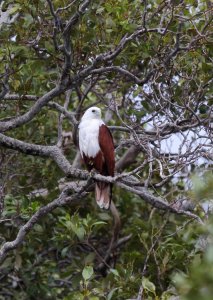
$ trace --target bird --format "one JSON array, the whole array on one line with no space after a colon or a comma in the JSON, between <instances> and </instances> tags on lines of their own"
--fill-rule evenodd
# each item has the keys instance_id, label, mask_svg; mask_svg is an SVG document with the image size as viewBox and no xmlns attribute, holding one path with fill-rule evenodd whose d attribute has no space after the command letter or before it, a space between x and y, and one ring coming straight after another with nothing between
<instances>
[{"instance_id":1,"label":"bird","mask_svg":"<svg viewBox=\"0 0 213 300\"><path fill-rule=\"evenodd\" d=\"M115 168L115 163L114 144L112 135L109 129L101 118L101 109L97 107L89 107L85 112L82 117L78 127L79 131L79 148L81 156L89 172L95 170L102 175L107 176L114 176ZM111 203L112 197L112 185L113 184L97 180L96 179L95 186L95 196L97 204L100 208L109 209Z\"/></svg>"}]
</instances>

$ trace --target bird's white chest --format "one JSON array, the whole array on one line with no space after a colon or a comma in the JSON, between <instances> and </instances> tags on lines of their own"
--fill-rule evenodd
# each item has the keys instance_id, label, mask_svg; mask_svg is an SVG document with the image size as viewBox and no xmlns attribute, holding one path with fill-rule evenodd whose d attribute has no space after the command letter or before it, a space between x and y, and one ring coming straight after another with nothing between
<instances>
[{"instance_id":1,"label":"bird's white chest","mask_svg":"<svg viewBox=\"0 0 213 300\"><path fill-rule=\"evenodd\" d=\"M79 125L79 146L81 154L83 157L83 152L86 156L91 157L95 157L100 150L99 141L99 129L102 124L104 124L103 120L93 119L91 120L86 120L82 121Z\"/></svg>"}]
</instances>

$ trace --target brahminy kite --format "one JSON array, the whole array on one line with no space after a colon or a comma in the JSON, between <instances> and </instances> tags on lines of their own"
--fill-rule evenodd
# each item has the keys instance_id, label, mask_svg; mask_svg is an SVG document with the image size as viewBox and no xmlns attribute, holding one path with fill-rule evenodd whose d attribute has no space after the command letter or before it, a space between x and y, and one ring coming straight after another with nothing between
<instances>
[{"instance_id":1,"label":"brahminy kite","mask_svg":"<svg viewBox=\"0 0 213 300\"><path fill-rule=\"evenodd\" d=\"M113 139L110 131L101 118L101 110L97 107L92 107L87 109L82 118L79 125L79 147L81 155L84 161L89 172L93 169L97 170L101 175L108 176L114 176L115 163ZM95 185L95 189L96 201L100 208L108 209L110 206L112 195L112 184L100 181L96 181Z\"/></svg>"}]
</instances>

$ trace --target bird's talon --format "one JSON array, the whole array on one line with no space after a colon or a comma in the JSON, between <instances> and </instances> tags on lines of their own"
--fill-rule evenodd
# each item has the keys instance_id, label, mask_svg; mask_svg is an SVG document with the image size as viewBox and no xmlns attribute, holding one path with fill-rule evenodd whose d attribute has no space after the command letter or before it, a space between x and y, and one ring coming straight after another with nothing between
<instances>
[{"instance_id":1,"label":"bird's talon","mask_svg":"<svg viewBox=\"0 0 213 300\"><path fill-rule=\"evenodd\" d=\"M90 172L90 177L93 178L96 173L95 169L92 169Z\"/></svg>"}]
</instances>

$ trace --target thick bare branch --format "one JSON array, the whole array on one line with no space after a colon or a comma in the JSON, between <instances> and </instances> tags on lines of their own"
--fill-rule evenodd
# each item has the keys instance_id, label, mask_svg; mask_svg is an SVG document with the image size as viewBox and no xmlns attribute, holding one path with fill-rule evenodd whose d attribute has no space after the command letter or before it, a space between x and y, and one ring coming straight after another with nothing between
<instances>
[{"instance_id":1,"label":"thick bare branch","mask_svg":"<svg viewBox=\"0 0 213 300\"><path fill-rule=\"evenodd\" d=\"M116 184L121 187L142 197L144 201L157 208L163 210L171 212L177 214L184 214L191 217L195 218L202 223L199 217L195 215L182 210L177 209L164 200L151 194L148 190L142 187L138 186L139 181L136 178L135 181L131 181L125 180L121 178L120 174L114 177L107 176L103 176L99 174L94 174L92 175L85 171L78 169L72 167L70 163L62 153L60 149L56 146L40 146L22 142L12 138L7 137L0 133L0 144L9 148L15 149L28 154L43 156L52 158L56 163L60 169L64 172L66 176L85 180L91 178L91 177L97 180Z\"/></svg>"},{"instance_id":2,"label":"thick bare branch","mask_svg":"<svg viewBox=\"0 0 213 300\"><path fill-rule=\"evenodd\" d=\"M84 14L87 8L91 2L91 0L85 0L81 5L76 13L71 17L66 26L64 30L63 35L69 35L71 31L72 27L73 26L78 22L80 17Z\"/></svg>"}]
</instances>

